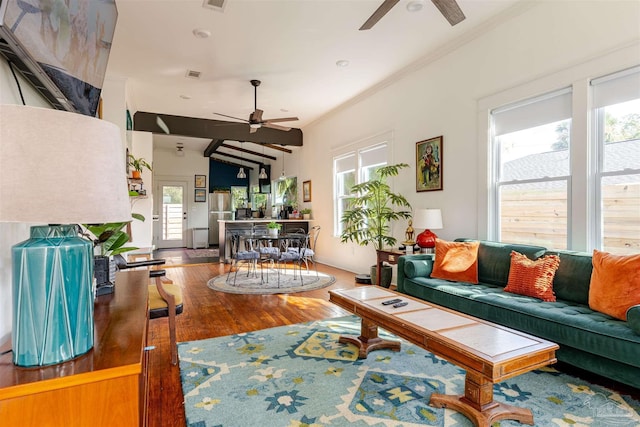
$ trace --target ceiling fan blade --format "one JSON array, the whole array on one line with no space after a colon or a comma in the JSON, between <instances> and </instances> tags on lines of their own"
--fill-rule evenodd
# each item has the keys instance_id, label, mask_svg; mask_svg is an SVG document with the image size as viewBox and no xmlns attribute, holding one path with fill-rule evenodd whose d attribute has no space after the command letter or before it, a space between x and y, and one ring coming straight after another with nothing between
<instances>
[{"instance_id":1,"label":"ceiling fan blade","mask_svg":"<svg viewBox=\"0 0 640 427\"><path fill-rule=\"evenodd\" d=\"M213 114L229 118L233 119L238 120L244 123L248 123L249 122L245 119L239 118L236 117L214 112Z\"/></svg>"},{"instance_id":2,"label":"ceiling fan blade","mask_svg":"<svg viewBox=\"0 0 640 427\"><path fill-rule=\"evenodd\" d=\"M267 119L263 120L263 123L275 123L280 122L297 121L300 119L296 117L287 117L285 118L281 118Z\"/></svg>"},{"instance_id":3,"label":"ceiling fan blade","mask_svg":"<svg viewBox=\"0 0 640 427\"><path fill-rule=\"evenodd\" d=\"M271 122L264 122L264 124L263 126L268 128L280 130L284 131L288 131L291 130L291 127L288 127L280 125L275 124Z\"/></svg>"},{"instance_id":4,"label":"ceiling fan blade","mask_svg":"<svg viewBox=\"0 0 640 427\"><path fill-rule=\"evenodd\" d=\"M390 9L394 7L400 0L385 0L378 8L359 29L360 31L369 29L373 27L382 17L388 13Z\"/></svg>"},{"instance_id":5,"label":"ceiling fan blade","mask_svg":"<svg viewBox=\"0 0 640 427\"><path fill-rule=\"evenodd\" d=\"M452 26L456 25L462 21L466 18L464 14L455 0L432 0L433 3L439 10Z\"/></svg>"}]
</instances>

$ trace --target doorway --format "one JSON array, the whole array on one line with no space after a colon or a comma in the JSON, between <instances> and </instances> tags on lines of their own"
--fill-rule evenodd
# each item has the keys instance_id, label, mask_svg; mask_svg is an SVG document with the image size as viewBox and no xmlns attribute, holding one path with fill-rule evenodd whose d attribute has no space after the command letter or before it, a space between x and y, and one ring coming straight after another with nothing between
<instances>
[{"instance_id":1,"label":"doorway","mask_svg":"<svg viewBox=\"0 0 640 427\"><path fill-rule=\"evenodd\" d=\"M171 248L186 247L187 205L186 195L187 183L180 181L159 181L156 194L161 195L156 200L156 205L155 209L158 214L158 220L155 224L154 236L157 243L157 248Z\"/></svg>"}]
</instances>

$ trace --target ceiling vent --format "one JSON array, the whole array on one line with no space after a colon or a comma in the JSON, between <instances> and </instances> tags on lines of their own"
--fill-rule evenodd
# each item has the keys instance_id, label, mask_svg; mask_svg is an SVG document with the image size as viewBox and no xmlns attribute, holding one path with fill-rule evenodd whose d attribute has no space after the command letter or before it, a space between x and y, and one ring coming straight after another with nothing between
<instances>
[{"instance_id":1,"label":"ceiling vent","mask_svg":"<svg viewBox=\"0 0 640 427\"><path fill-rule=\"evenodd\" d=\"M195 79L199 79L201 75L201 72L192 70L187 70L186 77Z\"/></svg>"},{"instance_id":2,"label":"ceiling vent","mask_svg":"<svg viewBox=\"0 0 640 427\"><path fill-rule=\"evenodd\" d=\"M223 12L226 4L226 0L204 0L203 3L203 7L209 9L215 10L221 12Z\"/></svg>"}]
</instances>

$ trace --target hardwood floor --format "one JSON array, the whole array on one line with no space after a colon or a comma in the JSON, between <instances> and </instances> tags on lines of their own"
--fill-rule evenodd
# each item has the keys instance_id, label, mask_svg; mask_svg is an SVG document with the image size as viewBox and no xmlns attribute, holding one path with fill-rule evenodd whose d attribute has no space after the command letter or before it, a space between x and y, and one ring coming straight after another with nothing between
<instances>
[{"instance_id":1,"label":"hardwood floor","mask_svg":"<svg viewBox=\"0 0 640 427\"><path fill-rule=\"evenodd\" d=\"M243 295L222 293L209 289L206 284L210 278L226 273L227 266L217 263L174 266L166 265L167 276L183 288L184 312L177 317L177 342L190 341L215 337L320 319L343 316L349 313L328 302L328 289L351 288L355 287L355 274L319 264L317 270L336 276L336 282L329 287L314 291L289 295ZM185 420L178 366L172 366L170 360L167 318L150 320L148 345L156 347L149 354L149 427L185 427ZM568 373L640 399L640 392L635 389L561 363L554 367Z\"/></svg>"},{"instance_id":2,"label":"hardwood floor","mask_svg":"<svg viewBox=\"0 0 640 427\"><path fill-rule=\"evenodd\" d=\"M217 263L209 263L176 267L166 266L167 277L183 288L184 310L176 319L177 342L190 341L228 335L313 320L343 316L349 313L328 302L328 289L351 288L355 286L355 274L318 264L318 270L336 277L336 282L329 287L314 291L289 295L247 295L229 294L211 290L206 284L208 280L220 274L226 273L227 266ZM170 362L168 327L166 318L150 320L148 345L156 347L149 354L149 427L158 427L185 426L185 419L180 378L178 366L172 366Z\"/></svg>"}]
</instances>

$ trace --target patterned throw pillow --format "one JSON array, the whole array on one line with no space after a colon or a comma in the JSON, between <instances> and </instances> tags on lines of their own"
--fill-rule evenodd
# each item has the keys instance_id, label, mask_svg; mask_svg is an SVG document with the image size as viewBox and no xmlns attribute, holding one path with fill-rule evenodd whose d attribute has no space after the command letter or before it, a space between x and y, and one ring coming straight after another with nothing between
<instances>
[{"instance_id":1,"label":"patterned throw pillow","mask_svg":"<svg viewBox=\"0 0 640 427\"><path fill-rule=\"evenodd\" d=\"M515 251L511 251L511 260L507 286L503 289L508 292L534 297L549 302L557 301L553 290L553 279L560 263L560 258L556 255L546 255L534 261Z\"/></svg>"},{"instance_id":2,"label":"patterned throw pillow","mask_svg":"<svg viewBox=\"0 0 640 427\"><path fill-rule=\"evenodd\" d=\"M626 313L629 308L640 303L640 254L624 256L594 250L592 259L593 267L589 291L589 305L591 309L607 314L615 318L626 321Z\"/></svg>"},{"instance_id":3,"label":"patterned throw pillow","mask_svg":"<svg viewBox=\"0 0 640 427\"><path fill-rule=\"evenodd\" d=\"M476 284L478 283L478 254L479 242L452 242L436 239L435 252L435 258L430 277L453 281L465 282Z\"/></svg>"}]
</instances>

